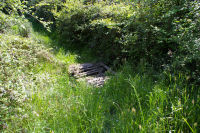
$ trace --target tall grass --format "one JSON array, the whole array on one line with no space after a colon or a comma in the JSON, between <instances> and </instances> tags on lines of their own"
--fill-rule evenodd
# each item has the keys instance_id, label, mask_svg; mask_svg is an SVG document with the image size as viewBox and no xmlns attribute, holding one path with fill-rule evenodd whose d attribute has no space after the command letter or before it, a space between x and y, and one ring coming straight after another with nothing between
<instances>
[{"instance_id":1,"label":"tall grass","mask_svg":"<svg viewBox=\"0 0 200 133\"><path fill-rule=\"evenodd\" d=\"M83 82L77 82L74 78L69 76L67 72L68 65L79 62L84 61L87 61L86 56L89 60L93 60L87 50L83 50L81 55L84 55L83 61L79 54L71 50L66 51L66 48L60 47L58 42L54 42L47 34L37 32L33 32L32 37L33 41L38 43L46 51L35 57L39 60L29 69L30 74L23 73L32 78L21 79L32 85L25 88L28 94L28 100L25 100L22 107L14 115L10 115L14 112L9 112L7 116L0 117L5 119L0 125L1 132L67 132L71 133L82 132L89 132L93 133L100 132L169 132L199 132L199 127L200 117L199 115L200 109L199 105L200 101L198 87L191 86L187 86L187 77L182 74L176 76L172 74L168 73L157 74L152 70L142 65L137 68L133 68L129 63L125 64L117 71L116 75L112 76L103 87L97 88L90 86ZM53 46L57 50L48 50ZM15 67L11 69L15 72ZM14 106L18 108L18 103ZM18 115L22 109L21 115Z\"/></svg>"},{"instance_id":2,"label":"tall grass","mask_svg":"<svg viewBox=\"0 0 200 133\"><path fill-rule=\"evenodd\" d=\"M156 82L149 76L144 74L140 75L134 72L130 66L126 65L120 71L117 75L109 80L103 88L96 88L88 86L84 83L78 83L72 78L65 74L58 78L57 85L52 91L51 89L45 90L38 90L32 98L31 105L35 108L30 112L37 112L37 117L32 117L26 121L23 125L29 131L41 132L45 131L64 132L174 132L197 132L197 125L198 119L191 118L191 112L195 112L198 111L197 105L198 101L194 101L193 103L187 92L187 87L180 88L177 91L177 86L182 85L181 79L176 79L181 81L171 82L167 86L162 79ZM27 123L29 123L29 127L27 127ZM39 121L40 126L37 125ZM127 76L131 74L131 77Z\"/></svg>"}]
</instances>

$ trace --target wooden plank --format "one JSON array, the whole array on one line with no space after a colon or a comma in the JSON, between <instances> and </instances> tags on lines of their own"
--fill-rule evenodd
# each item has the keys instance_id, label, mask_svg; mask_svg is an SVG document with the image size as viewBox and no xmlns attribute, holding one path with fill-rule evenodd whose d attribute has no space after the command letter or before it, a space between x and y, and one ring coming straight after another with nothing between
<instances>
[{"instance_id":1,"label":"wooden plank","mask_svg":"<svg viewBox=\"0 0 200 133\"><path fill-rule=\"evenodd\" d=\"M70 65L68 70L70 74L74 75L76 78L81 79L81 78L86 80L87 83L93 85L97 87L103 86L106 81L109 78L105 76L105 72L108 71L112 73L113 74L115 74L115 72L113 71L107 66L103 63L101 62L98 63L93 63L95 64L90 63L78 64ZM86 77L84 78L81 77Z\"/></svg>"},{"instance_id":2,"label":"wooden plank","mask_svg":"<svg viewBox=\"0 0 200 133\"><path fill-rule=\"evenodd\" d=\"M93 67L83 68L85 69L80 69L80 72L84 72L89 71L93 69L100 69L102 67L96 66L91 66Z\"/></svg>"},{"instance_id":3,"label":"wooden plank","mask_svg":"<svg viewBox=\"0 0 200 133\"><path fill-rule=\"evenodd\" d=\"M99 71L97 70L89 70L91 71L82 72L84 73L79 73L76 75L75 76L79 78L79 77L88 76L94 75L99 73Z\"/></svg>"},{"instance_id":4,"label":"wooden plank","mask_svg":"<svg viewBox=\"0 0 200 133\"><path fill-rule=\"evenodd\" d=\"M109 71L113 74L114 74L116 73L109 68L109 67L104 64L105 63L100 62L100 65L104 67L107 71Z\"/></svg>"}]
</instances>

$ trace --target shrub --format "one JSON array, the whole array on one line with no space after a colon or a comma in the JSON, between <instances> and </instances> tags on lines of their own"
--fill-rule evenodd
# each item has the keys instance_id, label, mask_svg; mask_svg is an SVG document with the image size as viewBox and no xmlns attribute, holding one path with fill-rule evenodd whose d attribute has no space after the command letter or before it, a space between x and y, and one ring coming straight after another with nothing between
<instances>
[{"instance_id":1,"label":"shrub","mask_svg":"<svg viewBox=\"0 0 200 133\"><path fill-rule=\"evenodd\" d=\"M7 126L6 122L8 122L16 120L16 118L24 119L25 117L25 109L24 111L25 106L28 106L24 103L29 99L29 93L27 89L32 87L32 82L34 79L33 75L32 77L30 71L37 61L35 52L41 48L34 44L33 43L30 39L24 38L17 36L2 34L0 34L0 40L1 38L0 47L0 101L0 130L1 130L8 127Z\"/></svg>"},{"instance_id":2,"label":"shrub","mask_svg":"<svg viewBox=\"0 0 200 133\"><path fill-rule=\"evenodd\" d=\"M4 30L7 26L6 25L6 15L4 13L0 12L0 32L4 32Z\"/></svg>"},{"instance_id":3,"label":"shrub","mask_svg":"<svg viewBox=\"0 0 200 133\"><path fill-rule=\"evenodd\" d=\"M26 20L24 16L20 16L19 18L19 16L11 15L9 16L1 12L0 11L1 16L0 17L0 31L3 33L8 33L15 34L19 35L23 37L28 37L30 33L31 29L31 27L30 23Z\"/></svg>"},{"instance_id":4,"label":"shrub","mask_svg":"<svg viewBox=\"0 0 200 133\"><path fill-rule=\"evenodd\" d=\"M173 60L172 67L176 70L178 70L188 74L188 77L190 81L195 83L198 84L200 83L200 36L199 32L200 26L200 20L199 16L200 10L200 3L196 1L196 2L187 3L189 8L188 9L186 5L183 9L187 10L187 14L186 12L182 17L178 17L173 20L173 28L174 26L173 33L175 33L171 36L174 41L178 44L178 48L177 49L173 54Z\"/></svg>"},{"instance_id":5,"label":"shrub","mask_svg":"<svg viewBox=\"0 0 200 133\"><path fill-rule=\"evenodd\" d=\"M25 2L23 0L23 2L20 0L2 0L4 1L1 0L0 5L0 11L4 12L6 14L21 14L21 9L23 9L23 4L21 4Z\"/></svg>"},{"instance_id":6,"label":"shrub","mask_svg":"<svg viewBox=\"0 0 200 133\"><path fill-rule=\"evenodd\" d=\"M168 1L146 2L126 4L122 3L110 3L102 2L84 5L83 3L75 1L71 2L66 2L63 9L57 15L57 30L60 35L62 41L69 40L77 47L86 47L93 50L100 58L98 59L113 64L119 64L125 60L129 59L132 63L137 65L140 60L144 60L156 69L164 69L170 67L171 71L174 69L181 68L180 70L184 71L196 79L200 78L196 75L199 75L198 65L199 59L199 32L196 30L199 29L199 18L197 17L199 13L199 2L181 2L169 0Z\"/></svg>"},{"instance_id":7,"label":"shrub","mask_svg":"<svg viewBox=\"0 0 200 133\"><path fill-rule=\"evenodd\" d=\"M79 2L69 2L65 5L66 7L61 12L58 18L57 25L59 34L61 35L61 39L66 37L75 45L79 47L83 47L87 46L88 48L93 49L96 53L98 55L105 61L110 63L110 60L116 60L119 55L121 51L121 44L120 39L122 32L122 28L124 24L123 22L127 19L131 12L130 11L131 6L123 4L115 4L109 5L105 2L97 3L93 5L84 5Z\"/></svg>"}]
</instances>

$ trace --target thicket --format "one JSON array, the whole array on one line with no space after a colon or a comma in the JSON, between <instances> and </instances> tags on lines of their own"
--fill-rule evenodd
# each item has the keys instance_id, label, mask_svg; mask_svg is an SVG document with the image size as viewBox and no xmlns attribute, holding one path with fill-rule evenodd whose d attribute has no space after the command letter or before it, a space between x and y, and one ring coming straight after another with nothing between
<instances>
[{"instance_id":1,"label":"thicket","mask_svg":"<svg viewBox=\"0 0 200 133\"><path fill-rule=\"evenodd\" d=\"M42 18L43 22L48 22L51 26L52 31L56 31L60 38L62 44L65 45L70 42L75 47L86 47L94 52L99 58L101 60L109 64L116 65L122 64L127 60L136 66L140 62L145 62L145 65L152 66L157 70L165 70L174 73L182 72L188 75L188 80L193 83L198 84L200 83L200 55L200 42L199 38L200 20L199 16L200 10L200 5L199 1L160 0L158 1L137 1L133 2L107 1L50 1L47 2L43 1L37 1L37 4L32 4L36 16Z\"/></svg>"}]
</instances>

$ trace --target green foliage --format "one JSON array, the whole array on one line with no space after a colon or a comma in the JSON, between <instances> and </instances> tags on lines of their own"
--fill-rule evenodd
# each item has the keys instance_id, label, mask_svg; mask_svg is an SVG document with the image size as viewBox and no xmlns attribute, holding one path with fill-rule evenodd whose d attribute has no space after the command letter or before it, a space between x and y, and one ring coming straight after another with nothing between
<instances>
[{"instance_id":1,"label":"green foliage","mask_svg":"<svg viewBox=\"0 0 200 133\"><path fill-rule=\"evenodd\" d=\"M111 64L119 64L125 60L130 60L134 64L138 64L141 59L145 61L156 69L161 69L161 70L170 68L170 72L177 68L183 71L190 75L194 75L192 79L198 79L196 83L199 82L199 41L199 32L196 30L199 29L199 17L197 17L199 13L199 2L186 2L167 0L169 1L153 1L155 2L148 1L137 3L126 4L124 3L113 3L101 2L84 5L83 3L75 1L65 3L61 11L57 12L57 17L56 21L57 25L57 30L63 43L66 41L70 41L77 47L86 47L93 50L99 58L99 59ZM186 67L192 65L194 67ZM194 70L196 74L192 74ZM184 66L180 69L179 68L180 66Z\"/></svg>"},{"instance_id":2,"label":"green foliage","mask_svg":"<svg viewBox=\"0 0 200 133\"><path fill-rule=\"evenodd\" d=\"M174 27L173 32L177 35L173 35L172 37L177 44L178 42L178 49L173 56L174 58L173 63L173 67L174 65L175 69L178 69L188 74L189 75L189 79L197 84L199 84L200 82L200 76L199 78L200 72L200 46L200 40L199 42L200 35L198 29L200 29L200 23L199 25L200 20L199 16L198 18L200 11L200 3L198 2L193 2L188 4L188 6L190 6L188 13L184 14L185 15L181 18L178 18L174 19L173 24ZM184 10L184 9L185 8L181 9Z\"/></svg>"},{"instance_id":3,"label":"green foliage","mask_svg":"<svg viewBox=\"0 0 200 133\"><path fill-rule=\"evenodd\" d=\"M199 90L200 74L199 65L200 60L199 31L200 27L199 10L199 1L162 0L158 1L136 1L131 3L116 1L97 2L93 1L89 2L71 1L53 1L35 0L27 3L34 15L39 17L40 22L42 17L44 24L53 23L59 38L52 39L45 34L34 33L26 19L13 13L9 16L0 12L0 118L0 132L110 132L199 132L199 115L200 109L199 105L200 95ZM87 62L89 59L94 60L102 60L108 63L120 66L122 62L128 60L131 64L123 64L117 72L115 76L110 78L103 88L96 88L77 81L66 73L66 66L74 63ZM1 10L8 9L13 12L19 6L12 0L6 2ZM100 59L94 59L88 54L91 48ZM83 53L74 51L70 47L83 49ZM46 46L54 48L54 56ZM64 48L60 48L61 43ZM39 27L40 31L44 30Z\"/></svg>"},{"instance_id":4,"label":"green foliage","mask_svg":"<svg viewBox=\"0 0 200 133\"><path fill-rule=\"evenodd\" d=\"M108 132L161 132L159 131L168 132L172 131L181 132L190 132L192 128L194 132L198 131L197 123L198 125L199 118L195 116L195 112L199 112L199 108L197 105L199 101L199 96L197 92L195 96L190 98L190 94L195 92L194 88L189 88L183 85L185 76L176 77L176 79L172 79L170 74L166 78L162 77L156 82L153 81L152 77L145 74L135 74L132 67L127 64L122 67L119 73L108 81L104 87L100 88L95 88L84 84L86 83L78 83L66 73L58 76L56 68L52 67L52 64L47 63L36 67L37 73L35 76L36 80L39 85L35 86L35 89L31 91L31 101L27 103L31 106L24 112L26 116L23 120L17 119L19 125L9 125L9 129L14 131L18 130L20 124L21 131L38 132ZM67 62L72 61L71 64L75 61L70 57L74 56L69 54L65 57ZM60 51L59 55L65 55ZM169 84L163 83L168 81Z\"/></svg>"},{"instance_id":5,"label":"green foliage","mask_svg":"<svg viewBox=\"0 0 200 133\"><path fill-rule=\"evenodd\" d=\"M25 123L31 119L31 117L37 117L38 114L32 108L31 102L34 95L38 90L42 89L44 90L50 88L53 83L57 81L53 78L49 76L48 72L40 73L42 70L48 66L49 70L53 73L60 73L65 71L65 67L64 67L62 62L58 61L50 52L51 51L40 43L44 42L47 44L50 42L38 37L25 38L17 35L12 35L15 28L19 28L15 25L13 28L11 33L7 32L3 34L0 34L0 68L0 132L11 132L9 131L17 132L22 132L27 131L27 128L23 128L24 125L29 126L22 123ZM55 71L52 71L53 68L55 68Z\"/></svg>"},{"instance_id":6,"label":"green foliage","mask_svg":"<svg viewBox=\"0 0 200 133\"><path fill-rule=\"evenodd\" d=\"M26 1L24 0L0 0L0 11L4 12L6 14L10 14L8 15L15 14L22 15L24 12L24 8L26 7L25 5Z\"/></svg>"},{"instance_id":7,"label":"green foliage","mask_svg":"<svg viewBox=\"0 0 200 133\"><path fill-rule=\"evenodd\" d=\"M93 6L89 5L83 5L82 3L78 2L69 2L65 4L66 8L63 8L58 18L57 25L59 34L61 35L61 39L64 41L62 38L66 37L75 44L77 44L77 47L82 47L86 46L93 49L96 53L96 54L101 56L102 59L107 59L106 62L109 62L109 60L116 59L119 55L121 51L120 38L122 33L122 29L121 26L123 26L123 21L126 20L131 13L129 9L131 8L131 6L123 4L117 4L109 5L105 2L97 3Z\"/></svg>"},{"instance_id":8,"label":"green foliage","mask_svg":"<svg viewBox=\"0 0 200 133\"><path fill-rule=\"evenodd\" d=\"M57 16L57 14L56 13L64 6L62 5L64 1L56 0L47 0L49 1L43 0L37 0L35 1L28 1L26 5L27 5L28 8L26 8L27 14L32 17L34 17L34 19L36 19L41 23L50 31L55 29L55 20Z\"/></svg>"},{"instance_id":9,"label":"green foliage","mask_svg":"<svg viewBox=\"0 0 200 133\"><path fill-rule=\"evenodd\" d=\"M0 12L0 32L4 32L2 31L7 27L6 24L6 15L4 13Z\"/></svg>"},{"instance_id":10,"label":"green foliage","mask_svg":"<svg viewBox=\"0 0 200 133\"><path fill-rule=\"evenodd\" d=\"M31 97L29 97L30 93L26 88L31 88L33 87L31 83L34 79L33 75L32 77L30 71L37 61L35 51L41 49L41 48L34 44L31 40L27 40L27 38L23 38L16 36L0 34L1 41L0 44L0 66L1 64L0 73L0 104L1 102L0 111L0 130L7 127L6 121L17 125L17 123L12 123L17 119L24 119L25 115L25 112L24 107L26 106L25 102Z\"/></svg>"},{"instance_id":11,"label":"green foliage","mask_svg":"<svg viewBox=\"0 0 200 133\"><path fill-rule=\"evenodd\" d=\"M19 35L23 37L28 37L30 33L31 29L31 25L28 23L28 19L27 21L24 16L18 17L20 16L11 15L9 16L1 12L0 11L1 16L0 17L0 32L2 33L6 33Z\"/></svg>"}]
</instances>

